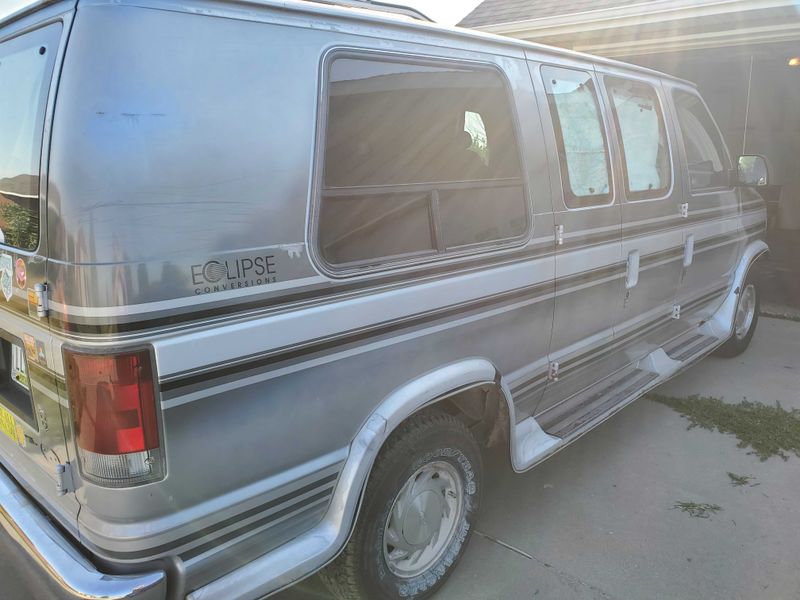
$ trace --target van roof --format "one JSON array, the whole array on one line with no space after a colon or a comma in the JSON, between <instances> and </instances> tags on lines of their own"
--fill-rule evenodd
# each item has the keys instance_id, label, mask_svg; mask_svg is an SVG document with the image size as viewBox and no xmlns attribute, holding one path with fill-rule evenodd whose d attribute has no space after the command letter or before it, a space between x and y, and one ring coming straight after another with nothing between
<instances>
[{"instance_id":1,"label":"van roof","mask_svg":"<svg viewBox=\"0 0 800 600\"><path fill-rule=\"evenodd\" d=\"M643 73L696 87L696 83L659 71L611 59L547 45L460 27L449 26L433 22L420 12L400 4L378 0L174 0L177 7L185 8L195 5L223 7L227 6L267 7L282 11L329 15L341 18L350 18L359 21L389 24L403 28L435 32L465 40L474 39L508 48L529 49L555 56L562 56ZM31 4L0 20L0 28L41 8L65 0L32 0ZM152 0L106 0L108 3L145 6L153 5ZM92 4L102 4L105 0L88 0ZM162 5L173 0L159 0L157 4ZM78 5L86 0L74 0Z\"/></svg>"},{"instance_id":2,"label":"van roof","mask_svg":"<svg viewBox=\"0 0 800 600\"><path fill-rule=\"evenodd\" d=\"M670 74L625 62L562 48L466 28L445 25L395 10L385 10L390 6L394 9L400 8L399 4L392 5L379 1L357 1L350 3L346 0L248 0L217 0L222 3L267 6L290 11L350 17L361 21L389 23L406 28L434 31L463 39L474 39L514 48L529 49L557 56L569 57L588 61L599 64L645 73L696 87L695 83ZM415 9L407 9L419 14Z\"/></svg>"}]
</instances>

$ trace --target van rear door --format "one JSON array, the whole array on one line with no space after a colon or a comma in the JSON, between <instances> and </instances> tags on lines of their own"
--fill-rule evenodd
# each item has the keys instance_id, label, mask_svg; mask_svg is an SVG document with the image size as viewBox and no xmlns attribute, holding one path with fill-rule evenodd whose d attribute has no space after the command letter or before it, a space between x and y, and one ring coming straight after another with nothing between
<instances>
[{"instance_id":1,"label":"van rear door","mask_svg":"<svg viewBox=\"0 0 800 600\"><path fill-rule=\"evenodd\" d=\"M60 403L56 371L60 370L61 358L54 351L48 320L38 306L37 286L46 283L47 229L45 225L47 182L46 174L49 133L57 75L75 2L63 2L29 10L0 24L0 464L70 529L74 530L78 506L73 493L64 493L69 487L66 437L67 409Z\"/></svg>"}]
</instances>

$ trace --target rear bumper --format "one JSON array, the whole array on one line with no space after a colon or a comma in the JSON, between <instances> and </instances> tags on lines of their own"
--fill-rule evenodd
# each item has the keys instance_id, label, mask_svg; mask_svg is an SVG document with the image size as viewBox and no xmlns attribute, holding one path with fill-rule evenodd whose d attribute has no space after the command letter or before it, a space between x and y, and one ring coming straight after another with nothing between
<instances>
[{"instance_id":1,"label":"rear bumper","mask_svg":"<svg viewBox=\"0 0 800 600\"><path fill-rule=\"evenodd\" d=\"M112 575L101 573L68 541L4 470L0 468L0 556L26 588L26 597L64 599L102 598L107 599L163 600L166 596L166 574L162 571L155 571L133 575Z\"/></svg>"}]
</instances>

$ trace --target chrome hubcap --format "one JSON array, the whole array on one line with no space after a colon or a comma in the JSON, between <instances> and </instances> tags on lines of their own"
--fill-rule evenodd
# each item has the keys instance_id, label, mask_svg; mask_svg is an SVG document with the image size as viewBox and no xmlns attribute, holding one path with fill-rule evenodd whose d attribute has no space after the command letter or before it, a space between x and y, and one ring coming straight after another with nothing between
<instances>
[{"instance_id":1,"label":"chrome hubcap","mask_svg":"<svg viewBox=\"0 0 800 600\"><path fill-rule=\"evenodd\" d=\"M744 289L738 302L734 325L736 338L741 340L747 335L752 325L754 319L756 306L756 292L755 288L752 284L748 284Z\"/></svg>"},{"instance_id":2,"label":"chrome hubcap","mask_svg":"<svg viewBox=\"0 0 800 600\"><path fill-rule=\"evenodd\" d=\"M462 479L456 468L449 463L437 460L420 468L406 482L396 497L384 530L383 552L386 564L393 574L402 578L411 578L425 572L439 560L449 546L455 535L464 510L464 501Z\"/></svg>"}]
</instances>

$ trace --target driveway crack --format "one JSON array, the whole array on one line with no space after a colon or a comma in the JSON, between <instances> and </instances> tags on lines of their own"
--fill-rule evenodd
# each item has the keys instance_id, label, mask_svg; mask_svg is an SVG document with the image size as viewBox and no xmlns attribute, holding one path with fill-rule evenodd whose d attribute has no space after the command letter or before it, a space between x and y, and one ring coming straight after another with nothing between
<instances>
[{"instance_id":1,"label":"driveway crack","mask_svg":"<svg viewBox=\"0 0 800 600\"><path fill-rule=\"evenodd\" d=\"M555 574L564 581L574 586L578 586L590 590L601 598L608 600L617 600L616 597L596 586L591 584L528 553L500 539L485 533L476 529L474 533L479 536L512 552L513 552L526 559L535 562Z\"/></svg>"}]
</instances>

